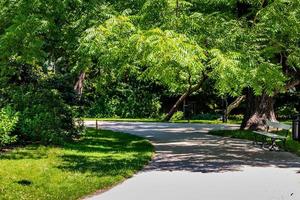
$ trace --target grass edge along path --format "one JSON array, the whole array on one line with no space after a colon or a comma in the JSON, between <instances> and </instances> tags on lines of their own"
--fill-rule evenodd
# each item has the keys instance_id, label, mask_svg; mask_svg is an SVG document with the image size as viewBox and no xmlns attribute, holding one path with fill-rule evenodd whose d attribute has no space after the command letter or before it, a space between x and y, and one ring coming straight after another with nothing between
<instances>
[{"instance_id":1,"label":"grass edge along path","mask_svg":"<svg viewBox=\"0 0 300 200\"><path fill-rule=\"evenodd\" d=\"M16 148L4 153L0 151L0 199L11 200L19 199L26 200L32 199L39 200L75 200L91 194L95 192L108 189L122 182L133 175L140 170L150 161L154 154L154 148L146 139L132 135L103 130L88 129L86 135L76 141L62 145L61 147L36 145Z\"/></svg>"},{"instance_id":2,"label":"grass edge along path","mask_svg":"<svg viewBox=\"0 0 300 200\"><path fill-rule=\"evenodd\" d=\"M165 123L162 120L153 118L81 118L85 121L94 121L99 120L97 121L116 122L150 122ZM228 122L226 123L224 123L220 120L190 120L190 123L210 124L239 124L242 122L238 120L228 120ZM188 123L188 120L172 120L174 121L166 122L167 123Z\"/></svg>"},{"instance_id":3,"label":"grass edge along path","mask_svg":"<svg viewBox=\"0 0 300 200\"><path fill-rule=\"evenodd\" d=\"M247 140L254 141L254 134L252 131L246 130L218 130L214 131L210 131L208 134L224 137L228 137L232 138L243 139ZM282 142L278 142L276 143L280 148L284 150L295 154L299 156L300 156L300 142L295 141L292 139L291 132L288 136L287 140L285 145L282 144Z\"/></svg>"}]
</instances>

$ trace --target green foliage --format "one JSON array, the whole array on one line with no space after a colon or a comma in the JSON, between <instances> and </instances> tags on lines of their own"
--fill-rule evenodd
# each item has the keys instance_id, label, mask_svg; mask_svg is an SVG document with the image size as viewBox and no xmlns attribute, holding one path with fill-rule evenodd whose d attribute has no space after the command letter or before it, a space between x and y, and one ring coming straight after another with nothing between
<instances>
[{"instance_id":1,"label":"green foliage","mask_svg":"<svg viewBox=\"0 0 300 200\"><path fill-rule=\"evenodd\" d=\"M74 127L73 114L71 108L63 101L61 96L57 90L52 90L40 89L42 90L29 91L20 99L18 103L21 107L17 108L20 110L20 119L18 125L18 127L23 138L30 141L39 141L45 144L55 143L59 143L66 139L68 139L78 135L78 131Z\"/></svg>"},{"instance_id":2,"label":"green foliage","mask_svg":"<svg viewBox=\"0 0 300 200\"><path fill-rule=\"evenodd\" d=\"M231 120L242 121L244 117L244 115L240 115L242 114L238 115L231 115L228 117L230 121Z\"/></svg>"},{"instance_id":3,"label":"green foliage","mask_svg":"<svg viewBox=\"0 0 300 200\"><path fill-rule=\"evenodd\" d=\"M296 109L293 105L286 105L282 106L278 108L277 107L277 112L276 112L279 118L284 119L290 119L294 116L298 114L297 110Z\"/></svg>"},{"instance_id":4,"label":"green foliage","mask_svg":"<svg viewBox=\"0 0 300 200\"><path fill-rule=\"evenodd\" d=\"M299 51L300 17L299 0L274 0L270 1L250 0L205 0L201 1L191 0L91 0L87 1L77 0L37 0L33 1L23 0L0 0L0 87L1 93L0 102L1 108L10 103L19 111L23 123L20 135L28 135L32 139L41 140L45 137L45 142L53 141L52 135L69 135L63 131L71 130L71 106L80 107L80 103L86 103L89 115L96 116L143 117L157 116L161 94L181 94L196 86L203 78L208 76L210 80L210 88L214 87L220 96L228 95L237 97L249 87L258 95L265 93L273 95L286 91L287 84L299 79L300 62ZM87 75L84 86L85 94L81 95L82 102L71 91L78 74L83 72ZM40 102L34 101L33 105L22 99L22 95L41 98ZM50 101L57 102L54 108L67 112L68 117L48 109L53 106ZM45 131L38 136L39 124L49 118ZM65 128L59 121L68 121ZM45 95L50 99L42 99ZM41 108L45 100L45 107ZM40 112L34 114L35 109Z\"/></svg>"},{"instance_id":5,"label":"green foliage","mask_svg":"<svg viewBox=\"0 0 300 200\"><path fill-rule=\"evenodd\" d=\"M19 120L18 113L15 112L12 107L8 106L6 106L0 110L0 147L2 147L11 143L15 142L17 138L15 135L12 135L13 131L15 131L18 120Z\"/></svg>"},{"instance_id":6,"label":"green foliage","mask_svg":"<svg viewBox=\"0 0 300 200\"><path fill-rule=\"evenodd\" d=\"M178 111L172 116L171 121L182 120L184 117L184 113L182 111Z\"/></svg>"},{"instance_id":7,"label":"green foliage","mask_svg":"<svg viewBox=\"0 0 300 200\"><path fill-rule=\"evenodd\" d=\"M169 1L167 0L149 0L147 1L146 1L139 13L138 20L139 18L139 24L143 27L148 28L153 27L157 27L161 26L165 23L167 19L170 15L171 10Z\"/></svg>"},{"instance_id":8,"label":"green foliage","mask_svg":"<svg viewBox=\"0 0 300 200\"><path fill-rule=\"evenodd\" d=\"M97 100L88 108L86 116L91 117L116 117L127 118L156 117L159 115L159 111L161 107L159 99L157 97L155 98L150 94L141 93L139 94L135 93L127 96L117 96L117 94L113 96L103 96Z\"/></svg>"},{"instance_id":9,"label":"green foliage","mask_svg":"<svg viewBox=\"0 0 300 200\"><path fill-rule=\"evenodd\" d=\"M202 73L205 69L204 62L206 58L204 50L194 41L185 36L186 35L179 34L173 31L163 31L159 29L151 29L151 30L133 36L133 43L135 44L138 58L142 64L148 66L143 75L150 79L159 81L174 91L180 91L178 92L186 91L188 87L192 87L195 83L196 85L202 77Z\"/></svg>"}]
</instances>

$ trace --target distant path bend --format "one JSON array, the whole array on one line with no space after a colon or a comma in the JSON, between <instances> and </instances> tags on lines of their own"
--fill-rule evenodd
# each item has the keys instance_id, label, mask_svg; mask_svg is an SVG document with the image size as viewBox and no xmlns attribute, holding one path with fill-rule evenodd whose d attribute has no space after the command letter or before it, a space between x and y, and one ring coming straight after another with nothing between
<instances>
[{"instance_id":1,"label":"distant path bend","mask_svg":"<svg viewBox=\"0 0 300 200\"><path fill-rule=\"evenodd\" d=\"M156 199L161 200L300 200L300 158L292 154L285 152L271 152L255 147L249 141L213 136L205 134L209 131L215 129L237 129L238 127L234 125L220 125L173 123L109 122L100 122L99 124L102 129L124 132L148 138L154 145L156 149L156 155L154 159L145 169L123 183L104 193L87 198L89 200L152 200ZM85 126L95 127L95 122L87 121Z\"/></svg>"}]
</instances>

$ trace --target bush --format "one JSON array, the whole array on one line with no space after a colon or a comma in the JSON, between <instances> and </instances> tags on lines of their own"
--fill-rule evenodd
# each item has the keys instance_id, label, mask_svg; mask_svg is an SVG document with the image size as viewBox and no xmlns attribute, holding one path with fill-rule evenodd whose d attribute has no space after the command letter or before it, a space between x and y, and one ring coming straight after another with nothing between
<instances>
[{"instance_id":1,"label":"bush","mask_svg":"<svg viewBox=\"0 0 300 200\"><path fill-rule=\"evenodd\" d=\"M60 143L64 140L77 136L79 132L75 128L75 124L73 120L73 115L71 107L65 103L61 97L60 93L56 90L41 89L37 91L30 91L25 94L22 98L20 105L22 105L20 112L19 131L24 140L35 141L40 142L44 144L53 144Z\"/></svg>"},{"instance_id":2,"label":"bush","mask_svg":"<svg viewBox=\"0 0 300 200\"><path fill-rule=\"evenodd\" d=\"M15 142L17 138L15 137L17 136L12 136L11 133L15 130L17 122L18 122L18 113L17 113L9 106L5 107L0 110L0 147L2 147L11 143Z\"/></svg>"},{"instance_id":3,"label":"bush","mask_svg":"<svg viewBox=\"0 0 300 200\"><path fill-rule=\"evenodd\" d=\"M229 121L230 120L242 121L244 117L244 115L230 115L229 117Z\"/></svg>"},{"instance_id":4,"label":"bush","mask_svg":"<svg viewBox=\"0 0 300 200\"><path fill-rule=\"evenodd\" d=\"M193 120L216 120L220 118L221 116L221 115L213 113L206 113L204 114L199 114L192 117Z\"/></svg>"},{"instance_id":5,"label":"bush","mask_svg":"<svg viewBox=\"0 0 300 200\"><path fill-rule=\"evenodd\" d=\"M184 113L182 111L178 111L175 113L174 114L171 119L171 121L181 120L184 119Z\"/></svg>"},{"instance_id":6,"label":"bush","mask_svg":"<svg viewBox=\"0 0 300 200\"><path fill-rule=\"evenodd\" d=\"M111 117L118 118L116 117L125 118L143 118L145 117L154 118L159 116L159 111L161 107L160 103L159 98L153 96L149 96L145 95L140 97L137 95L132 94L127 97L122 96L122 97L116 95L112 96L105 95L98 98L87 110L87 117L100 117L98 118L106 117Z\"/></svg>"},{"instance_id":7,"label":"bush","mask_svg":"<svg viewBox=\"0 0 300 200\"><path fill-rule=\"evenodd\" d=\"M291 119L294 115L298 114L297 110L296 109L293 105L284 105L286 106L282 106L278 108L276 114L277 112L278 118L283 119Z\"/></svg>"}]
</instances>

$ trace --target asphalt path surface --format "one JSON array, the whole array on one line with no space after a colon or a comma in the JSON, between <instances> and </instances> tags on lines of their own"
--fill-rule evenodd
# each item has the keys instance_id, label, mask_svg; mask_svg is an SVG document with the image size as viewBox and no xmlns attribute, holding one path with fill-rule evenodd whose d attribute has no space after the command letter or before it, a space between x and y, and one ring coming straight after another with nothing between
<instances>
[{"instance_id":1,"label":"asphalt path surface","mask_svg":"<svg viewBox=\"0 0 300 200\"><path fill-rule=\"evenodd\" d=\"M104 193L95 194L85 199L90 200L203 200L300 200L300 158L290 153L284 152L272 152L253 145L250 141L219 137L206 134L209 130L232 129L237 129L238 127L234 125L220 125L173 123L144 123L122 122L100 122L99 124L102 129L110 130L133 134L147 138L152 142L156 150L156 156L148 166L143 170L131 178ZM84 123L89 127L95 127L95 122L89 121Z\"/></svg>"}]
</instances>

